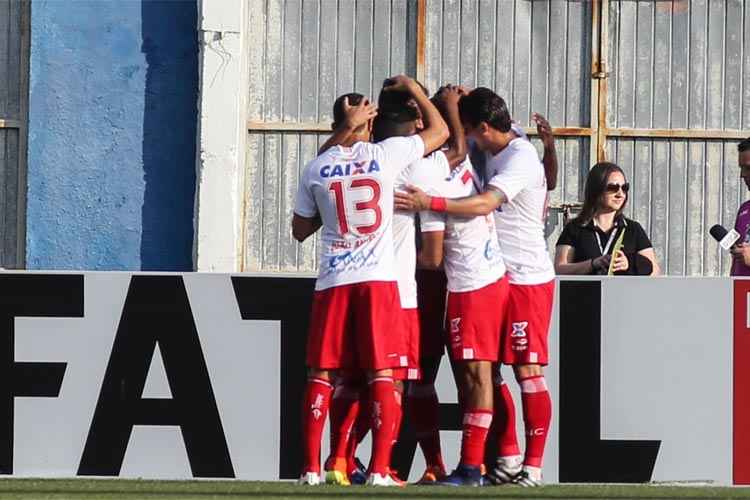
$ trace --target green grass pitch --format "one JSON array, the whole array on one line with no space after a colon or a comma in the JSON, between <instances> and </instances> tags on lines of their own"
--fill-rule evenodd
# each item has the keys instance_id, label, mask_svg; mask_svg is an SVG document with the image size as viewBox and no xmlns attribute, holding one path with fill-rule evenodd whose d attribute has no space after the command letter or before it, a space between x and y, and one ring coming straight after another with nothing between
<instances>
[{"instance_id":1,"label":"green grass pitch","mask_svg":"<svg viewBox=\"0 0 750 500\"><path fill-rule=\"evenodd\" d=\"M750 498L750 488L741 488L653 485L552 485L531 489L512 487L458 488L413 486L403 489L386 488L321 486L317 487L299 487L290 482L208 481L155 481L108 479L103 480L81 479L70 480L0 479L0 499L51 499L60 500L99 499L105 500L172 499L217 499L228 500L254 498L315 500L325 498L343 500L349 498L444 498L448 499L475 498L535 498L566 499L584 498L589 499L610 498L614 499L637 498L661 499L666 498Z\"/></svg>"}]
</instances>

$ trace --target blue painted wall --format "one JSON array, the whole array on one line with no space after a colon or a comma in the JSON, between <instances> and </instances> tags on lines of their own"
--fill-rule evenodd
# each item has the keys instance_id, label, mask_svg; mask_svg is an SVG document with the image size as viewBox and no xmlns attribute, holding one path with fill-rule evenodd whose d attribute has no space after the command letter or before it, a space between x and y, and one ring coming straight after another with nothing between
<instances>
[{"instance_id":1,"label":"blue painted wall","mask_svg":"<svg viewBox=\"0 0 750 500\"><path fill-rule=\"evenodd\" d=\"M30 117L28 158L27 267L33 269L158 270L192 270L193 212L195 184L196 116L198 80L197 11L196 0L106 0L84 1L38 0L32 1L31 34Z\"/></svg>"}]
</instances>

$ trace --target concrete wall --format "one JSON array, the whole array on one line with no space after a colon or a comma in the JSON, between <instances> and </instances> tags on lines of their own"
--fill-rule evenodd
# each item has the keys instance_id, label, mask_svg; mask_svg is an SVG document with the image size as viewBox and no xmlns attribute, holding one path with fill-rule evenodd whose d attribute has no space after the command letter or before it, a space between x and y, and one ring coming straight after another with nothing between
<instances>
[{"instance_id":1,"label":"concrete wall","mask_svg":"<svg viewBox=\"0 0 750 500\"><path fill-rule=\"evenodd\" d=\"M27 267L31 269L191 270L195 179L196 106L198 82L197 57L197 9L195 0L169 1L83 1L69 2L34 0L32 7L27 235Z\"/></svg>"}]
</instances>

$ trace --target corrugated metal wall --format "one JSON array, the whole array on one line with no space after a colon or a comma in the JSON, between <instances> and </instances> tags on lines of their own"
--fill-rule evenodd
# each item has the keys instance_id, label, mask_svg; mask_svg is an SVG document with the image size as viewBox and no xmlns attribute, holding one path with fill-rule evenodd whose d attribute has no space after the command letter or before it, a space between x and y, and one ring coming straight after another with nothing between
<instances>
[{"instance_id":1,"label":"corrugated metal wall","mask_svg":"<svg viewBox=\"0 0 750 500\"><path fill-rule=\"evenodd\" d=\"M533 111L545 115L554 127L589 127L591 119L591 56L592 2L568 1L491 0L426 0L426 82L429 89L434 90L444 83L458 83L472 87L483 86L493 89L507 101L513 119L525 126L530 126ZM557 189L551 194L550 201L552 208L548 222L548 239L552 248L562 228L562 212L555 208L562 204L576 203L581 199L586 174L590 165L590 139L586 137L559 137L557 141L560 170ZM534 141L541 151L540 143Z\"/></svg>"},{"instance_id":2,"label":"corrugated metal wall","mask_svg":"<svg viewBox=\"0 0 750 500\"><path fill-rule=\"evenodd\" d=\"M316 239L300 246L292 239L289 228L299 172L325 137L319 124L330 122L330 108L336 96L352 89L371 96L385 76L403 71L416 75L416 0L252 0L248 20L251 34L249 108L250 121L267 125L248 131L244 265L245 270L294 271L314 270ZM744 34L750 15L742 0L693 1L610 0L608 15L608 63L607 128L669 129L750 129L750 86L743 83L750 71L750 38ZM494 88L509 104L514 119L529 127L531 112L545 113L554 127L593 128L592 111L592 2L579 0L426 0L424 72L425 83L432 92L445 82ZM726 275L728 260L706 236L712 223L731 225L739 200L747 197L736 172L736 140L612 137L607 137L607 156L622 165L634 186L629 211L649 231L664 269L674 275ZM561 172L551 199L553 207L581 201L584 181L596 147L585 133L557 138ZM563 225L560 209L553 210L547 227L552 248Z\"/></svg>"},{"instance_id":3,"label":"corrugated metal wall","mask_svg":"<svg viewBox=\"0 0 750 500\"><path fill-rule=\"evenodd\" d=\"M24 267L23 242L24 237L23 228L25 166L26 101L28 66L28 3L17 0L0 0L0 266L8 268Z\"/></svg>"},{"instance_id":4,"label":"corrugated metal wall","mask_svg":"<svg viewBox=\"0 0 750 500\"><path fill-rule=\"evenodd\" d=\"M252 39L250 55L249 119L268 123L284 123L291 129L295 124L330 123L333 101L342 93L356 91L375 98L384 78L395 73L415 73L416 0L251 0L248 20ZM249 132L247 155L244 270L306 271L317 268L314 237L301 246L291 237L290 225L299 172L316 154L317 148L325 139L326 133L270 130Z\"/></svg>"},{"instance_id":5,"label":"corrugated metal wall","mask_svg":"<svg viewBox=\"0 0 750 500\"><path fill-rule=\"evenodd\" d=\"M750 11L742 0L648 1L621 0L609 3L609 86L607 124L609 128L680 129L702 129L723 130L750 129L750 85L744 83L750 75L750 38L745 34L750 25ZM717 222L731 228L740 201L747 198L746 189L741 184L737 167L736 140L706 140L698 139L611 138L607 142L607 155L623 167L634 187L628 214L643 224L650 234L663 267L671 275L726 275L731 260L708 234L708 229Z\"/></svg>"}]
</instances>

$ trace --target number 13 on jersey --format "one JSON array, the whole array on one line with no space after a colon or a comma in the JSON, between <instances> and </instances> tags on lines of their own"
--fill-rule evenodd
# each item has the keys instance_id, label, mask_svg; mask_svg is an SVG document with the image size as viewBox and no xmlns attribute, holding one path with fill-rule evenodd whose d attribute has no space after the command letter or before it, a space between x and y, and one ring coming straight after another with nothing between
<instances>
[{"instance_id":1,"label":"number 13 on jersey","mask_svg":"<svg viewBox=\"0 0 750 500\"><path fill-rule=\"evenodd\" d=\"M342 236L349 234L357 236L363 236L376 232L382 222L382 213L379 204L381 193L381 185L375 178L358 177L350 180L336 180L329 183L328 189L332 194L336 208L339 230ZM363 190L367 192L366 197L362 197Z\"/></svg>"}]
</instances>

